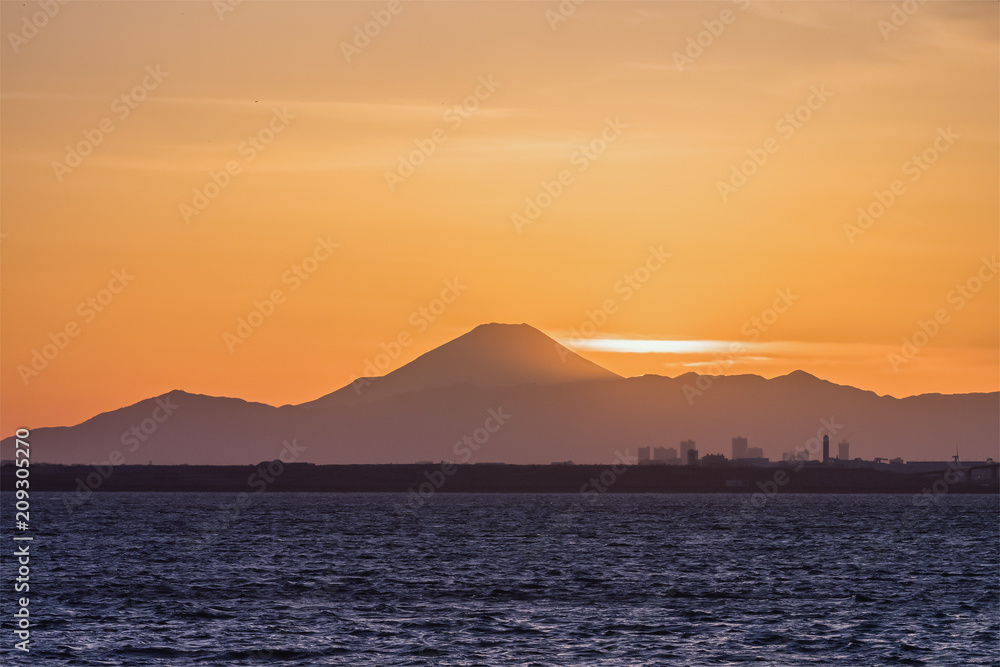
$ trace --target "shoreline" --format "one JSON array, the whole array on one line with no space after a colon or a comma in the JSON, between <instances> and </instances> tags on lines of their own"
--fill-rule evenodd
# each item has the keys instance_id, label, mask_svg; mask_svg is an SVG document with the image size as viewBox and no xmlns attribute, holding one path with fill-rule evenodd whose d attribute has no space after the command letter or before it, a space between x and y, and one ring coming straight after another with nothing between
<instances>
[{"instance_id":1,"label":"shoreline","mask_svg":"<svg viewBox=\"0 0 1000 667\"><path fill-rule=\"evenodd\" d=\"M726 493L741 494L764 493L960 493L999 494L996 465L978 470L981 478L968 482L961 473L949 468L916 473L885 470L814 465L738 466L660 466L573 464L543 465L422 463L418 464L352 464L318 465L306 463L283 463L277 460L251 465L122 465L118 466L43 464L31 464L31 491L70 492L82 497L94 492L373 492L431 494L436 493ZM7 463L0 468L0 489L15 490L15 466Z\"/></svg>"}]
</instances>

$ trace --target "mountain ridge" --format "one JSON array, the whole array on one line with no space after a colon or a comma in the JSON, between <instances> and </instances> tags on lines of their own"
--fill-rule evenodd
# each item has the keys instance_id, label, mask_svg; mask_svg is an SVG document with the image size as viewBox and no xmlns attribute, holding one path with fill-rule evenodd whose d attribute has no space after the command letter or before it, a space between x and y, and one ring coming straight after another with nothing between
<instances>
[{"instance_id":1,"label":"mountain ridge","mask_svg":"<svg viewBox=\"0 0 1000 667\"><path fill-rule=\"evenodd\" d=\"M800 446L828 424L836 425L830 440L850 439L853 456L947 459L957 439L972 457L994 456L1000 436L1000 393L930 394L898 398L834 383L800 370L770 379L754 374L709 377L687 372L674 378L650 374L625 379L579 356L531 326L489 324L474 329L361 388L359 393L351 383L312 402L275 406L234 397L218 397L177 389L93 416L77 425L31 429L33 462L96 463L122 452L129 463L245 464L275 458L287 439L305 447L304 460L319 463L397 463L454 459L465 452L454 447L470 434L488 434L474 460L532 463L573 460L584 464L614 460L615 452L645 446L678 447L681 440L695 439L701 452L729 454L730 438L742 434L773 459ZM512 415L496 432L483 430L491 413ZM12 458L13 437L0 442L0 458Z\"/></svg>"}]
</instances>

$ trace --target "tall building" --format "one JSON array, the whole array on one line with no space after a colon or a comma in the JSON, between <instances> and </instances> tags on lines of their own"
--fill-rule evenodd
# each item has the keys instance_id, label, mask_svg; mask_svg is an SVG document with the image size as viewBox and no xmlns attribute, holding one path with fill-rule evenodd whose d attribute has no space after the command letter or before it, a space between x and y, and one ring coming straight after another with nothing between
<instances>
[{"instance_id":1,"label":"tall building","mask_svg":"<svg viewBox=\"0 0 1000 667\"><path fill-rule=\"evenodd\" d=\"M694 440L687 440L680 443L680 456L683 460L687 460L688 456L688 451L696 449L696 444Z\"/></svg>"},{"instance_id":2,"label":"tall building","mask_svg":"<svg viewBox=\"0 0 1000 667\"><path fill-rule=\"evenodd\" d=\"M823 463L829 463L829 436L824 434L823 439Z\"/></svg>"},{"instance_id":3,"label":"tall building","mask_svg":"<svg viewBox=\"0 0 1000 667\"><path fill-rule=\"evenodd\" d=\"M740 436L732 439L732 459L738 459L747 458L748 443L746 438Z\"/></svg>"},{"instance_id":4,"label":"tall building","mask_svg":"<svg viewBox=\"0 0 1000 667\"><path fill-rule=\"evenodd\" d=\"M654 461L666 463L672 462L678 458L678 453L676 448L656 447L654 450L653 459Z\"/></svg>"},{"instance_id":5,"label":"tall building","mask_svg":"<svg viewBox=\"0 0 1000 667\"><path fill-rule=\"evenodd\" d=\"M687 464L693 466L698 464L698 451L695 449L687 449Z\"/></svg>"},{"instance_id":6,"label":"tall building","mask_svg":"<svg viewBox=\"0 0 1000 667\"><path fill-rule=\"evenodd\" d=\"M846 461L850 460L849 453L849 442L843 439L838 445L838 458L842 461Z\"/></svg>"},{"instance_id":7,"label":"tall building","mask_svg":"<svg viewBox=\"0 0 1000 667\"><path fill-rule=\"evenodd\" d=\"M650 447L638 447L638 463L650 462Z\"/></svg>"}]
</instances>

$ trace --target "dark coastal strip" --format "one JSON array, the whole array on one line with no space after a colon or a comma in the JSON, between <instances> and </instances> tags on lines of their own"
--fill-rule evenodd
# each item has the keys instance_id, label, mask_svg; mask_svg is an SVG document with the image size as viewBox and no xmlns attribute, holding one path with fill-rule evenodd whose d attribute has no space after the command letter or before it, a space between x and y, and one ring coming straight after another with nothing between
<instances>
[{"instance_id":1,"label":"dark coastal strip","mask_svg":"<svg viewBox=\"0 0 1000 667\"><path fill-rule=\"evenodd\" d=\"M865 468L852 469L813 465L798 468L793 464L770 467L728 465L724 467L684 466L439 464L319 465L274 461L248 466L170 465L125 465L115 466L31 464L30 490L88 493L109 491L206 492L412 492L427 494L434 492L515 493L843 493L999 493L1000 487L995 464L978 478L968 482L946 468L917 474ZM0 467L0 489L14 490L15 466L9 463Z\"/></svg>"}]
</instances>

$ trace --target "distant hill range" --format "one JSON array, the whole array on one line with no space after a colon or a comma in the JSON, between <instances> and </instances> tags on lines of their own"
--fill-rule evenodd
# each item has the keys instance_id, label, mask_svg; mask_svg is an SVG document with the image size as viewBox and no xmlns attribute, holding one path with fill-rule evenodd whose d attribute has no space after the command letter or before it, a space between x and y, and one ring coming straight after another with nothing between
<instances>
[{"instance_id":1,"label":"distant hill range","mask_svg":"<svg viewBox=\"0 0 1000 667\"><path fill-rule=\"evenodd\" d=\"M100 415L74 426L31 429L32 461L60 463L250 464L279 457L322 464L361 463L406 463L449 460L459 463L498 462L529 464L571 460L580 463L611 463L619 450L635 456L638 446L678 447L682 440L695 439L700 454L730 454L731 438L742 435L774 461L784 452L802 448L815 435L831 434L832 455L841 439L850 441L851 457L937 460L948 459L957 445L964 460L996 459L1000 433L1000 393L929 394L899 399L825 381L801 371L770 379L749 375L708 377L688 374L673 378L658 376L623 378L583 358L529 325L484 324L382 377L364 378L308 403L278 407L238 399L197 395L178 390ZM13 459L13 437L0 442L0 458Z\"/></svg>"}]
</instances>

